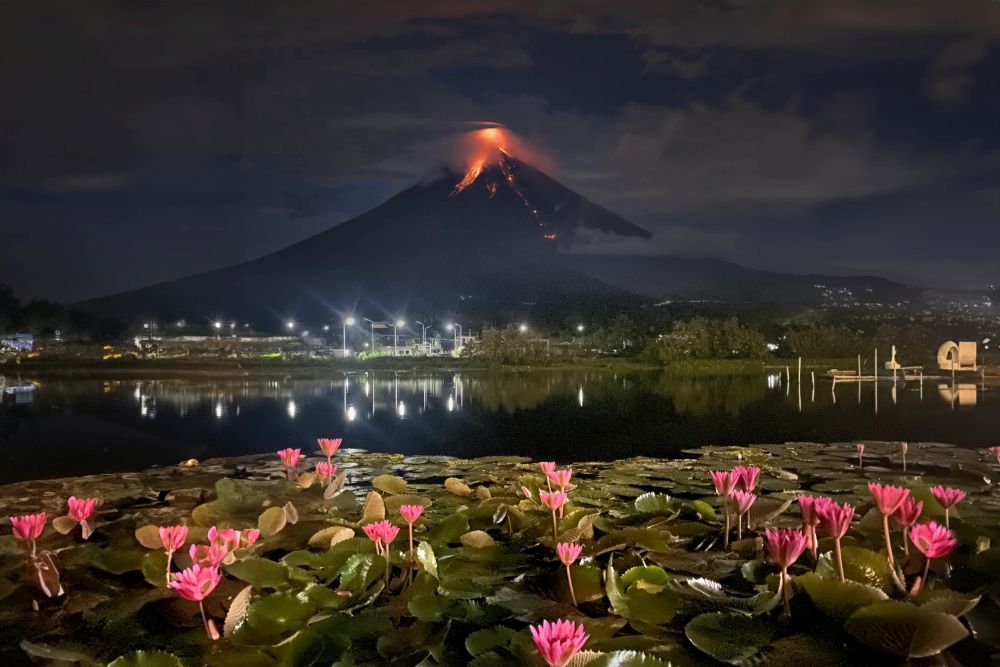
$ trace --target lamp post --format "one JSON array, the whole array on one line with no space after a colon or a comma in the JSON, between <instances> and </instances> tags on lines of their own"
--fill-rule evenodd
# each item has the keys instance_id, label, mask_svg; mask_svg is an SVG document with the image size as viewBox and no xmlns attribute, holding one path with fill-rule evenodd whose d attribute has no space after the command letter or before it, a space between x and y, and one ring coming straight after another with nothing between
<instances>
[{"instance_id":1,"label":"lamp post","mask_svg":"<svg viewBox=\"0 0 1000 667\"><path fill-rule=\"evenodd\" d=\"M296 323L292 320L288 320L286 323L286 327L291 333L294 329Z\"/></svg>"},{"instance_id":2,"label":"lamp post","mask_svg":"<svg viewBox=\"0 0 1000 667\"><path fill-rule=\"evenodd\" d=\"M455 339L454 346L455 351L459 350L461 346L462 336L462 328L460 324L454 323L449 323L448 328L455 331Z\"/></svg>"},{"instance_id":3,"label":"lamp post","mask_svg":"<svg viewBox=\"0 0 1000 667\"><path fill-rule=\"evenodd\" d=\"M423 322L419 321L414 321L422 327L421 346L422 352L423 350L424 355L427 355L428 351L426 348L426 326Z\"/></svg>"},{"instance_id":4,"label":"lamp post","mask_svg":"<svg viewBox=\"0 0 1000 667\"><path fill-rule=\"evenodd\" d=\"M374 321L370 320L367 318L362 317L365 321L369 322L371 329L371 351L373 355L375 352L374 329Z\"/></svg>"},{"instance_id":5,"label":"lamp post","mask_svg":"<svg viewBox=\"0 0 1000 667\"><path fill-rule=\"evenodd\" d=\"M401 327L405 325L405 320L397 320L393 323L394 335L393 357L398 356L398 327Z\"/></svg>"},{"instance_id":6,"label":"lamp post","mask_svg":"<svg viewBox=\"0 0 1000 667\"><path fill-rule=\"evenodd\" d=\"M346 360L348 349L347 351L346 330L347 326L352 326L355 324L355 320L353 316L348 316L343 322L343 356Z\"/></svg>"},{"instance_id":7,"label":"lamp post","mask_svg":"<svg viewBox=\"0 0 1000 667\"><path fill-rule=\"evenodd\" d=\"M216 331L217 339L221 338L221 333L222 323L219 321L214 321L213 325Z\"/></svg>"},{"instance_id":8,"label":"lamp post","mask_svg":"<svg viewBox=\"0 0 1000 667\"><path fill-rule=\"evenodd\" d=\"M518 328L521 333L527 333L528 329L528 325L525 323L521 323Z\"/></svg>"}]
</instances>

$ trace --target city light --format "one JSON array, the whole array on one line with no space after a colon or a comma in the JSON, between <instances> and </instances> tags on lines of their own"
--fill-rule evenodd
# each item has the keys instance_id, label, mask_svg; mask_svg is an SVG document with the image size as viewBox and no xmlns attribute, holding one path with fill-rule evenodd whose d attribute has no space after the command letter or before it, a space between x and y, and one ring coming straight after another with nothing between
<instances>
[{"instance_id":1,"label":"city light","mask_svg":"<svg viewBox=\"0 0 1000 667\"><path fill-rule=\"evenodd\" d=\"M395 324L396 324L397 327L402 327L406 324L404 320L397 320Z\"/></svg>"},{"instance_id":2,"label":"city light","mask_svg":"<svg viewBox=\"0 0 1000 667\"><path fill-rule=\"evenodd\" d=\"M521 333L526 333L528 330L528 325L525 323L521 323L518 328Z\"/></svg>"},{"instance_id":3,"label":"city light","mask_svg":"<svg viewBox=\"0 0 1000 667\"><path fill-rule=\"evenodd\" d=\"M344 320L344 324L348 326L353 326L355 323L355 318L351 316L349 316Z\"/></svg>"},{"instance_id":4,"label":"city light","mask_svg":"<svg viewBox=\"0 0 1000 667\"><path fill-rule=\"evenodd\" d=\"M583 332L585 328L583 324L578 324L576 328L577 331L581 333Z\"/></svg>"},{"instance_id":5,"label":"city light","mask_svg":"<svg viewBox=\"0 0 1000 667\"><path fill-rule=\"evenodd\" d=\"M223 324L219 321L217 321L213 323L214 328L219 329L221 329L222 325Z\"/></svg>"},{"instance_id":6,"label":"city light","mask_svg":"<svg viewBox=\"0 0 1000 667\"><path fill-rule=\"evenodd\" d=\"M286 322L286 327L289 329L293 329L295 326L295 322L290 320Z\"/></svg>"}]
</instances>

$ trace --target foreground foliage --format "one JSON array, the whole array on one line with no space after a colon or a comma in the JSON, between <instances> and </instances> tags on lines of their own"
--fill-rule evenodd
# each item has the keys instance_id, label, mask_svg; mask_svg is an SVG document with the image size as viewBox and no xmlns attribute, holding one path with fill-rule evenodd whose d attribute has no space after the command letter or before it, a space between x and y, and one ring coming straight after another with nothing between
<instances>
[{"instance_id":1,"label":"foreground foliage","mask_svg":"<svg viewBox=\"0 0 1000 667\"><path fill-rule=\"evenodd\" d=\"M979 664L1000 648L995 598L1000 588L1000 500L992 484L1000 469L994 457L940 445L910 445L904 473L897 444L868 444L862 459L853 444L700 449L691 460L644 459L577 465L548 477L538 465L517 456L467 460L444 457L407 457L339 451L327 440L316 456L249 457L132 474L25 483L0 489L0 516L42 512L64 519L28 541L6 530L0 540L0 664L63 664L131 666L194 665L546 665L563 655L559 637L587 640L572 665L814 665L891 664L943 655L960 664ZM799 495L830 497L835 506L855 509L841 538L811 532L795 501ZM902 526L890 523L888 552L882 510L894 497L889 485L909 490L915 526L942 523L941 529L920 528L915 541L904 541ZM739 466L762 471L743 479L737 504L709 473ZM61 589L40 590L36 564L49 553ZM922 552L941 536L946 519L958 544L928 561ZM194 561L211 568L211 545L221 545L218 580L193 569ZM942 484L969 494L946 509L955 495L931 489ZM544 619L578 623L551 629L539 640ZM65 498L77 496L68 515Z\"/></svg>"}]
</instances>

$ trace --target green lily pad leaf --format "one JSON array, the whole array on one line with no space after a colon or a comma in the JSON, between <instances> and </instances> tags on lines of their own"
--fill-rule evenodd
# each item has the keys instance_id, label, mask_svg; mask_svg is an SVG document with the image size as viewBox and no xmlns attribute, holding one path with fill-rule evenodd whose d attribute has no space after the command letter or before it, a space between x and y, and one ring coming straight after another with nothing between
<instances>
[{"instance_id":1,"label":"green lily pad leaf","mask_svg":"<svg viewBox=\"0 0 1000 667\"><path fill-rule=\"evenodd\" d=\"M241 561L237 561L224 567L225 571L236 578L248 583L258 590L269 588L277 589L289 581L289 570L287 566L264 558L248 558Z\"/></svg>"},{"instance_id":2,"label":"green lily pad leaf","mask_svg":"<svg viewBox=\"0 0 1000 667\"><path fill-rule=\"evenodd\" d=\"M438 543L449 544L459 541L460 537L469 530L469 525L468 518L462 513L452 514L434 525L427 534L428 541L432 543Z\"/></svg>"},{"instance_id":3,"label":"green lily pad leaf","mask_svg":"<svg viewBox=\"0 0 1000 667\"><path fill-rule=\"evenodd\" d=\"M842 549L845 578L890 593L895 590L894 576L890 565L885 557L878 553L861 547L847 546ZM826 552L821 556L815 572L823 579L839 579L832 552Z\"/></svg>"},{"instance_id":4,"label":"green lily pad leaf","mask_svg":"<svg viewBox=\"0 0 1000 667\"><path fill-rule=\"evenodd\" d=\"M691 503L692 507L702 520L707 521L717 521L717 514L714 508L708 503L702 500L696 500Z\"/></svg>"},{"instance_id":5,"label":"green lily pad leaf","mask_svg":"<svg viewBox=\"0 0 1000 667\"><path fill-rule=\"evenodd\" d=\"M228 610L224 621L223 632L223 636L230 639L234 634L241 623L245 620L249 607L253 592L253 586L248 585L237 594L233 599Z\"/></svg>"},{"instance_id":6,"label":"green lily pad leaf","mask_svg":"<svg viewBox=\"0 0 1000 667\"><path fill-rule=\"evenodd\" d=\"M378 476L373 479L372 484L374 488L389 494L401 494L405 493L407 486L407 481L403 478L388 474L384 474Z\"/></svg>"},{"instance_id":7,"label":"green lily pad leaf","mask_svg":"<svg viewBox=\"0 0 1000 667\"><path fill-rule=\"evenodd\" d=\"M120 657L111 662L107 667L184 667L184 663L176 656L170 653L159 651L150 651L138 650Z\"/></svg>"},{"instance_id":8,"label":"green lily pad leaf","mask_svg":"<svg viewBox=\"0 0 1000 667\"><path fill-rule=\"evenodd\" d=\"M783 499L772 497L760 497L753 504L747 514L749 525L755 528L764 526L772 520L783 513L791 506L793 499Z\"/></svg>"},{"instance_id":9,"label":"green lily pad leaf","mask_svg":"<svg viewBox=\"0 0 1000 667\"><path fill-rule=\"evenodd\" d=\"M574 591L578 602L596 600L604 597L604 587L602 579L602 569L591 565L572 565L569 572L572 578ZM559 598L565 602L571 602L571 595L566 581L565 568L560 568L558 572L553 573L558 579Z\"/></svg>"},{"instance_id":10,"label":"green lily pad leaf","mask_svg":"<svg viewBox=\"0 0 1000 667\"><path fill-rule=\"evenodd\" d=\"M165 552L161 551L155 551L144 554L141 565L141 570L146 581L152 585L157 586L164 586L166 583L166 574L167 558Z\"/></svg>"},{"instance_id":11,"label":"green lily pad leaf","mask_svg":"<svg viewBox=\"0 0 1000 667\"><path fill-rule=\"evenodd\" d=\"M843 643L836 643L812 635L802 634L795 634L776 640L763 651L766 656L766 665L807 665L811 667L848 667L855 664L847 657Z\"/></svg>"},{"instance_id":12,"label":"green lily pad leaf","mask_svg":"<svg viewBox=\"0 0 1000 667\"><path fill-rule=\"evenodd\" d=\"M932 611L903 602L887 600L859 609L846 622L845 629L851 636L873 649L904 658L921 658L935 655L968 636L968 632L959 620L953 616L939 612Z\"/></svg>"},{"instance_id":13,"label":"green lily pad leaf","mask_svg":"<svg viewBox=\"0 0 1000 667\"><path fill-rule=\"evenodd\" d=\"M623 573L620 579L620 583L622 587L626 588L634 582L642 580L654 585L663 586L668 582L669 576L663 568L656 566L639 566L630 569Z\"/></svg>"},{"instance_id":14,"label":"green lily pad leaf","mask_svg":"<svg viewBox=\"0 0 1000 667\"><path fill-rule=\"evenodd\" d=\"M420 541L415 550L417 559L425 572L438 579L438 570L436 557L432 546L427 542Z\"/></svg>"},{"instance_id":15,"label":"green lily pad leaf","mask_svg":"<svg viewBox=\"0 0 1000 667\"><path fill-rule=\"evenodd\" d=\"M737 597L728 595L719 583L705 578L699 578L680 581L671 581L670 585L672 589L684 598L684 600L695 605L712 609L738 611L742 613L751 615L762 614L772 610L780 603L781 597L778 593L765 590L751 597Z\"/></svg>"},{"instance_id":16,"label":"green lily pad leaf","mask_svg":"<svg viewBox=\"0 0 1000 667\"><path fill-rule=\"evenodd\" d=\"M675 504L673 500L669 495L649 492L641 495L635 499L634 504L635 510L642 513L655 514L669 514L675 512Z\"/></svg>"},{"instance_id":17,"label":"green lily pad leaf","mask_svg":"<svg viewBox=\"0 0 1000 667\"><path fill-rule=\"evenodd\" d=\"M128 548L109 548L98 551L91 559L90 563L97 568L115 575L119 575L141 569L146 552L138 549Z\"/></svg>"},{"instance_id":18,"label":"green lily pad leaf","mask_svg":"<svg viewBox=\"0 0 1000 667\"><path fill-rule=\"evenodd\" d=\"M467 547L477 549L483 549L496 546L496 542L486 531L476 530L462 535L460 538L461 543Z\"/></svg>"},{"instance_id":19,"label":"green lily pad leaf","mask_svg":"<svg viewBox=\"0 0 1000 667\"><path fill-rule=\"evenodd\" d=\"M251 482L230 478L220 478L215 485L215 490L217 498L213 505L223 513L252 512L259 508L264 500L264 496L256 490Z\"/></svg>"},{"instance_id":20,"label":"green lily pad leaf","mask_svg":"<svg viewBox=\"0 0 1000 667\"><path fill-rule=\"evenodd\" d=\"M613 558L609 558L605 579L606 593L614 613L624 618L629 618L628 600L625 595L624 588L621 584L619 576L613 566Z\"/></svg>"},{"instance_id":21,"label":"green lily pad leaf","mask_svg":"<svg viewBox=\"0 0 1000 667\"><path fill-rule=\"evenodd\" d=\"M288 593L276 593L255 601L251 604L246 616L246 621L249 626L265 637L274 638L297 630L304 626L314 611L312 603L307 597Z\"/></svg>"},{"instance_id":22,"label":"green lily pad leaf","mask_svg":"<svg viewBox=\"0 0 1000 667\"><path fill-rule=\"evenodd\" d=\"M368 586L372 582L385 572L386 562L383 557L369 553L351 555L341 571L340 588L351 592L355 595L361 594Z\"/></svg>"},{"instance_id":23,"label":"green lily pad leaf","mask_svg":"<svg viewBox=\"0 0 1000 667\"><path fill-rule=\"evenodd\" d=\"M512 640L517 634L513 629L502 626L497 626L490 628L476 631L469 634L465 641L465 646L470 655L474 657L499 648L508 648Z\"/></svg>"},{"instance_id":24,"label":"green lily pad leaf","mask_svg":"<svg viewBox=\"0 0 1000 667\"><path fill-rule=\"evenodd\" d=\"M687 623L684 631L687 638L695 647L715 659L730 664L739 665L760 654L765 647L769 645L775 633L775 627L771 622L759 617L749 617L740 614L719 612L712 612L697 616Z\"/></svg>"},{"instance_id":25,"label":"green lily pad leaf","mask_svg":"<svg viewBox=\"0 0 1000 667\"><path fill-rule=\"evenodd\" d=\"M963 616L976 607L981 599L981 595L970 595L943 588L939 589L924 589L912 600L923 609L944 613L958 617Z\"/></svg>"},{"instance_id":26,"label":"green lily pad leaf","mask_svg":"<svg viewBox=\"0 0 1000 667\"><path fill-rule=\"evenodd\" d=\"M815 606L823 613L841 623L845 622L854 612L863 607L889 598L882 590L850 580L841 583L838 579L824 579L814 573L808 573L795 578L795 583L806 591Z\"/></svg>"},{"instance_id":27,"label":"green lily pad leaf","mask_svg":"<svg viewBox=\"0 0 1000 667\"><path fill-rule=\"evenodd\" d=\"M656 592L649 592L640 588L638 584L627 591L628 620L657 625L661 625L672 619L681 605L681 600L673 591L667 590Z\"/></svg>"},{"instance_id":28,"label":"green lily pad leaf","mask_svg":"<svg viewBox=\"0 0 1000 667\"><path fill-rule=\"evenodd\" d=\"M439 622L453 603L450 599L437 593L438 585L437 579L426 572L420 572L413 583L407 590L406 594L409 598L407 608L414 617L423 622Z\"/></svg>"},{"instance_id":29,"label":"green lily pad leaf","mask_svg":"<svg viewBox=\"0 0 1000 667\"><path fill-rule=\"evenodd\" d=\"M270 507L260 514L257 525L258 529L262 537L269 537L275 535L285 527L288 522L288 517L284 507Z\"/></svg>"},{"instance_id":30,"label":"green lily pad leaf","mask_svg":"<svg viewBox=\"0 0 1000 667\"><path fill-rule=\"evenodd\" d=\"M33 643L23 639L19 645L22 650L30 656L53 661L84 665L88 667L99 667L102 663L92 657L82 649L69 646L54 646L44 643Z\"/></svg>"}]
</instances>

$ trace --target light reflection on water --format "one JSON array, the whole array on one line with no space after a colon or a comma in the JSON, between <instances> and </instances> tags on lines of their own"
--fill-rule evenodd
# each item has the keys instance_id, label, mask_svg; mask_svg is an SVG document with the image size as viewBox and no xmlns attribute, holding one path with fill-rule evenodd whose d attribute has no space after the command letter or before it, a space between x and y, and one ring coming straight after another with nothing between
<instances>
[{"instance_id":1,"label":"light reflection on water","mask_svg":"<svg viewBox=\"0 0 1000 667\"><path fill-rule=\"evenodd\" d=\"M555 459L615 458L639 454L672 456L687 446L804 440L900 439L950 442L970 446L989 446L1000 427L997 393L971 382L910 381L870 383L832 383L826 379L772 372L743 376L678 377L661 372L578 371L337 374L324 379L41 379L32 402L0 407L1 480L170 464L183 459L270 451L296 445L311 451L316 436L345 436L345 445L377 450L465 455L518 454ZM39 451L54 452L43 465L29 454Z\"/></svg>"}]
</instances>

